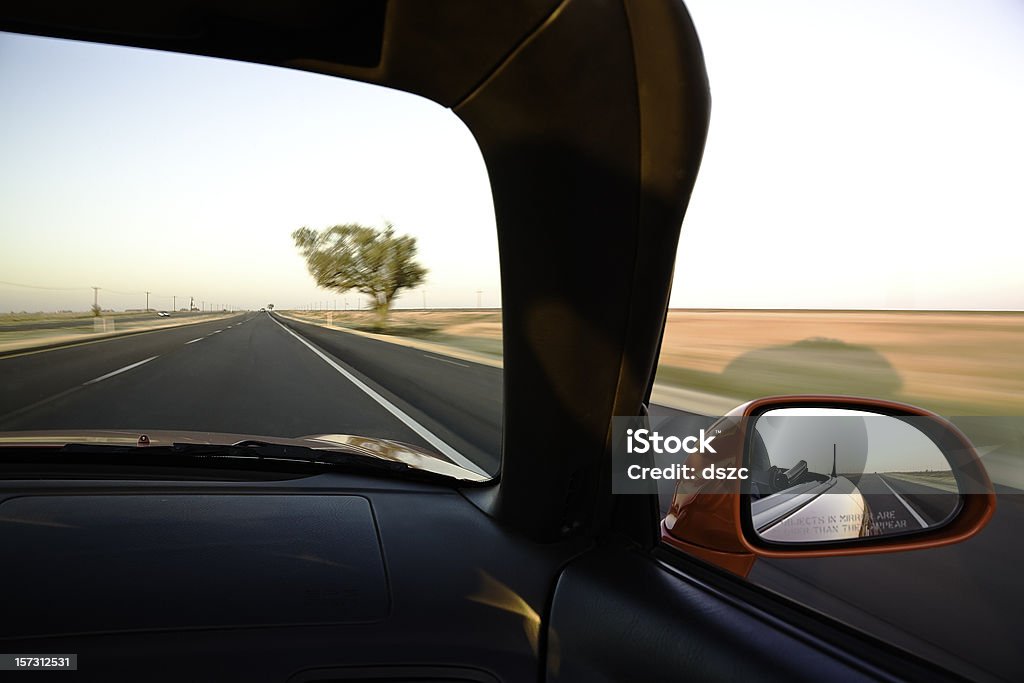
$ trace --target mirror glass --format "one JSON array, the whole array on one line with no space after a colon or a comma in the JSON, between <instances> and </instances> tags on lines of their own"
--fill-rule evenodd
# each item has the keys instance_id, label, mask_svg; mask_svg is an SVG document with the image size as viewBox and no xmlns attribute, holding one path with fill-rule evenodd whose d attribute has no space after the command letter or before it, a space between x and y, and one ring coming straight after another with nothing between
<instances>
[{"instance_id":1,"label":"mirror glass","mask_svg":"<svg viewBox=\"0 0 1024 683\"><path fill-rule=\"evenodd\" d=\"M949 463L940 448L909 418L900 418L858 410L826 408L782 408L765 412L755 419L745 458L750 471L748 483L752 528L760 539L781 543L817 543L906 534L936 528L953 519L960 505L960 493Z\"/></svg>"}]
</instances>

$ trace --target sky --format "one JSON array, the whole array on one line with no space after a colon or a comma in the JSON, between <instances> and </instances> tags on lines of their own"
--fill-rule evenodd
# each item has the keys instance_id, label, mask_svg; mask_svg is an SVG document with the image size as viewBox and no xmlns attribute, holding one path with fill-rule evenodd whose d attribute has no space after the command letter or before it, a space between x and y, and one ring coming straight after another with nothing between
<instances>
[{"instance_id":1,"label":"sky","mask_svg":"<svg viewBox=\"0 0 1024 683\"><path fill-rule=\"evenodd\" d=\"M723 278L714 260L678 259L671 305L682 307L904 308L1023 309L1024 305L1024 202L1024 126L1024 3L1019 0L824 0L759 2L692 0L687 3L704 47L712 96L712 115L705 154L683 230L679 253L717 253L728 244L730 272Z\"/></svg>"},{"instance_id":2,"label":"sky","mask_svg":"<svg viewBox=\"0 0 1024 683\"><path fill-rule=\"evenodd\" d=\"M487 175L479 149L465 125L447 109L415 95L299 71L150 51L0 34L0 281L39 286L85 288L54 292L0 284L0 311L58 305L81 310L92 304L92 286L100 286L100 304L116 308L145 306L145 289L158 294L151 307L188 306L187 296L213 304L255 309L271 302L281 309L317 304L344 308L346 296L317 289L289 235L302 226L320 229L349 221L379 226L390 220L399 232L417 236L421 261L430 271L426 286L407 295L398 305L430 306L477 306L477 289L483 306L499 306L496 230ZM365 297L350 292L347 305L357 308Z\"/></svg>"},{"instance_id":3,"label":"sky","mask_svg":"<svg viewBox=\"0 0 1024 683\"><path fill-rule=\"evenodd\" d=\"M952 471L949 462L941 450L913 423L866 411L826 408L783 408L765 412L756 422L756 429L763 439L771 465L787 469L804 460L812 473L830 474L835 452L837 473L855 474L885 472Z\"/></svg>"},{"instance_id":4,"label":"sky","mask_svg":"<svg viewBox=\"0 0 1024 683\"><path fill-rule=\"evenodd\" d=\"M452 112L412 94L302 72L159 52L0 34L0 311L87 309L98 285L101 306L117 309L144 307L147 289L153 309L187 306L187 299L236 308L358 307L365 297L318 290L289 237L293 229L356 222L380 226L386 220L418 240L421 262L430 270L425 286L402 295L396 307L500 306L497 242L486 168L471 134ZM707 149L681 236L671 306L699 308L855 308L1024 309L1024 201L1024 78L1024 3L1014 0L731 1L693 0L687 3L704 47L713 101ZM728 252L728 271L713 255Z\"/></svg>"}]
</instances>

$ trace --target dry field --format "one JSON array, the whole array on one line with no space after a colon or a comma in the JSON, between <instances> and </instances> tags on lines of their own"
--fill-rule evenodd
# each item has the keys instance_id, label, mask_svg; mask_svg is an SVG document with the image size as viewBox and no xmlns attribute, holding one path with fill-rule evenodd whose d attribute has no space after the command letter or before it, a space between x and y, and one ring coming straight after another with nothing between
<instances>
[{"instance_id":1,"label":"dry field","mask_svg":"<svg viewBox=\"0 0 1024 683\"><path fill-rule=\"evenodd\" d=\"M910 402L950 415L1024 415L1024 313L957 312L672 310L669 314L657 380L660 385L680 387L740 401L769 394L822 392L866 395ZM372 312L333 312L335 325L432 341L495 357L501 354L501 314L498 310L461 310L393 311L386 330L376 329ZM326 313L301 315L326 319Z\"/></svg>"},{"instance_id":2,"label":"dry field","mask_svg":"<svg viewBox=\"0 0 1024 683\"><path fill-rule=\"evenodd\" d=\"M658 379L746 399L770 393L829 392L866 395L912 402L951 415L984 414L1023 415L1024 404L1024 313L841 311L670 311Z\"/></svg>"}]
</instances>

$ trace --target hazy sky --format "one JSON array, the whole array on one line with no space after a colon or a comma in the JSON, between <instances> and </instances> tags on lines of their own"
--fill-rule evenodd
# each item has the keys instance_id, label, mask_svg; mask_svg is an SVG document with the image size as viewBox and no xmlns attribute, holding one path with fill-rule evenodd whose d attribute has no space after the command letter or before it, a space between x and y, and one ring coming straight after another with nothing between
<instances>
[{"instance_id":1,"label":"hazy sky","mask_svg":"<svg viewBox=\"0 0 1024 683\"><path fill-rule=\"evenodd\" d=\"M290 307L329 300L343 307L345 297L317 289L289 235L300 226L320 228L343 222L394 223L398 231L417 235L422 262L431 270L426 289L428 306L475 306L479 288L485 306L499 305L496 234L486 171L476 143L460 120L441 106L409 94L314 74L227 61L0 34L0 281L56 287L101 286L102 305L144 307L145 298L114 293L150 290L166 296L151 305L170 308L170 294L219 304ZM55 304L87 309L93 291L52 293L0 285L0 311ZM410 305L422 306L421 290L407 297ZM349 304L355 308L364 297L350 292Z\"/></svg>"},{"instance_id":2,"label":"hazy sky","mask_svg":"<svg viewBox=\"0 0 1024 683\"><path fill-rule=\"evenodd\" d=\"M756 423L756 429L764 440L766 450L772 465L788 469L801 460L806 461L811 472L827 475L832 470L834 444L838 473L856 474L882 472L948 471L952 468L941 450L915 424L870 412L828 408L785 408L766 412Z\"/></svg>"},{"instance_id":3,"label":"hazy sky","mask_svg":"<svg viewBox=\"0 0 1024 683\"><path fill-rule=\"evenodd\" d=\"M688 259L675 273L672 306L987 308L1024 309L1024 77L1024 3L1019 0L824 0L757 2L698 0L687 2L704 47L713 98L709 139L681 239L680 253L729 254L725 277L719 259Z\"/></svg>"},{"instance_id":4,"label":"hazy sky","mask_svg":"<svg viewBox=\"0 0 1024 683\"><path fill-rule=\"evenodd\" d=\"M427 306L467 306L500 304L495 230L485 167L470 133L451 112L415 96L322 76L226 61L0 34L0 310L87 309L97 284L104 307L143 307L147 288L155 308L170 308L170 295L241 307L297 307L320 301L344 307L346 297L316 289L290 239L291 230L353 221L380 224L386 219L419 239L421 260L431 271L425 288ZM683 231L671 305L692 307L1024 308L1024 127L1024 4L1016 0L739 2L688 1L705 50L713 97L712 121L705 158ZM404 295L398 306L422 306L422 289ZM28 289L3 282L54 288Z\"/></svg>"}]
</instances>

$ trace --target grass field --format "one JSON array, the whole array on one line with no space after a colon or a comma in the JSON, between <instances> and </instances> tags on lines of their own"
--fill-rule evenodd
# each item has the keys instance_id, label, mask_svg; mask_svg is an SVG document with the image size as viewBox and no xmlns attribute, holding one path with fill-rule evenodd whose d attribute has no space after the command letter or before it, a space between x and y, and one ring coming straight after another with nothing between
<instances>
[{"instance_id":1,"label":"grass field","mask_svg":"<svg viewBox=\"0 0 1024 683\"><path fill-rule=\"evenodd\" d=\"M672 310L669 314L656 382L660 385L684 388L740 402L763 395L790 393L836 393L893 399L912 403L949 415L1024 415L1024 313L901 311L832 311ZM501 312L487 309L449 310L394 310L385 329L378 328L374 313L362 311L303 313L297 315L325 322L330 314L335 325L366 331L431 341L498 358L501 353Z\"/></svg>"}]
</instances>

